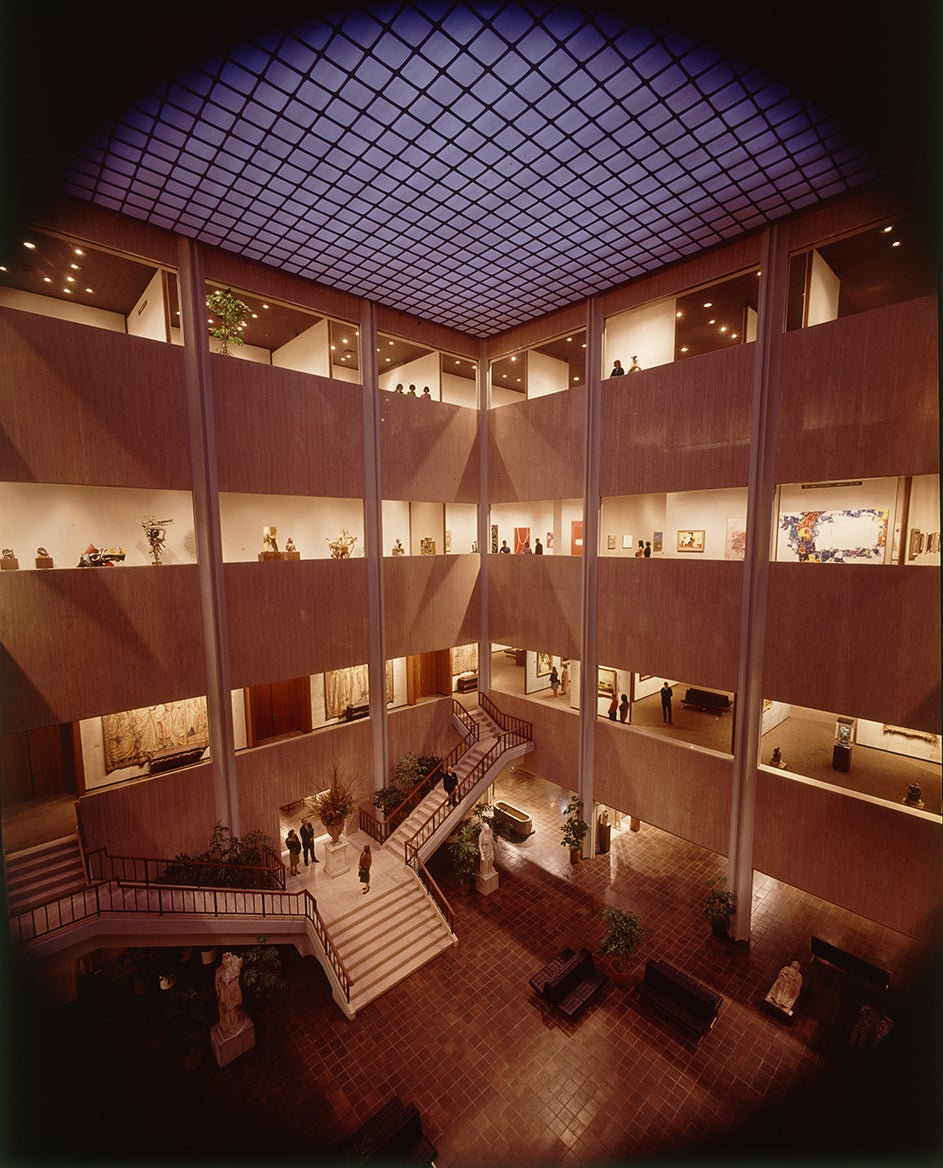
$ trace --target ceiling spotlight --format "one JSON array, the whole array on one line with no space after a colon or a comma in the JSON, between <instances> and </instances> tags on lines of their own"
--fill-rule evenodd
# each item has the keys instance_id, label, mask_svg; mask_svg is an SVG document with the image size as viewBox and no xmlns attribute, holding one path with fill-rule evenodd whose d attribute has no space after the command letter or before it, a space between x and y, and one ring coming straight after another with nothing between
<instances>
[{"instance_id":1,"label":"ceiling spotlight","mask_svg":"<svg viewBox=\"0 0 943 1168\"><path fill-rule=\"evenodd\" d=\"M67 276L66 279L68 283L75 283L75 277L73 276Z\"/></svg>"},{"instance_id":2,"label":"ceiling spotlight","mask_svg":"<svg viewBox=\"0 0 943 1168\"><path fill-rule=\"evenodd\" d=\"M683 346L680 350L681 353L685 353L689 351L687 346Z\"/></svg>"},{"instance_id":3,"label":"ceiling spotlight","mask_svg":"<svg viewBox=\"0 0 943 1168\"><path fill-rule=\"evenodd\" d=\"M711 325L715 324L717 319L713 318L711 319L710 319L708 323Z\"/></svg>"},{"instance_id":4,"label":"ceiling spotlight","mask_svg":"<svg viewBox=\"0 0 943 1168\"><path fill-rule=\"evenodd\" d=\"M882 233L887 234L893 230L893 225L889 225L882 228Z\"/></svg>"},{"instance_id":5,"label":"ceiling spotlight","mask_svg":"<svg viewBox=\"0 0 943 1168\"><path fill-rule=\"evenodd\" d=\"M0 272L7 272L8 270L6 266L4 265L0 265Z\"/></svg>"},{"instance_id":6,"label":"ceiling spotlight","mask_svg":"<svg viewBox=\"0 0 943 1168\"><path fill-rule=\"evenodd\" d=\"M64 287L66 288L63 288L63 293L70 294L72 293L72 289L68 287Z\"/></svg>"},{"instance_id":7,"label":"ceiling spotlight","mask_svg":"<svg viewBox=\"0 0 943 1168\"><path fill-rule=\"evenodd\" d=\"M730 335L730 339L737 339L738 334L737 333L733 333Z\"/></svg>"},{"instance_id":8,"label":"ceiling spotlight","mask_svg":"<svg viewBox=\"0 0 943 1168\"><path fill-rule=\"evenodd\" d=\"M270 306L268 305L270 304L264 303L262 304L262 308L267 310Z\"/></svg>"},{"instance_id":9,"label":"ceiling spotlight","mask_svg":"<svg viewBox=\"0 0 943 1168\"><path fill-rule=\"evenodd\" d=\"M34 242L28 241L23 241L23 246L29 250L35 250L37 246Z\"/></svg>"},{"instance_id":10,"label":"ceiling spotlight","mask_svg":"<svg viewBox=\"0 0 943 1168\"><path fill-rule=\"evenodd\" d=\"M94 289L90 288L92 287L88 287L84 289L87 294L94 294Z\"/></svg>"},{"instance_id":11,"label":"ceiling spotlight","mask_svg":"<svg viewBox=\"0 0 943 1168\"><path fill-rule=\"evenodd\" d=\"M727 326L721 326L719 330L723 333L727 332Z\"/></svg>"},{"instance_id":12,"label":"ceiling spotlight","mask_svg":"<svg viewBox=\"0 0 943 1168\"><path fill-rule=\"evenodd\" d=\"M76 256L84 256L85 254L84 250L78 247L74 247L73 251Z\"/></svg>"},{"instance_id":13,"label":"ceiling spotlight","mask_svg":"<svg viewBox=\"0 0 943 1168\"><path fill-rule=\"evenodd\" d=\"M52 283L52 279L51 278L47 276L48 277L44 277L44 282L48 284Z\"/></svg>"},{"instance_id":14,"label":"ceiling spotlight","mask_svg":"<svg viewBox=\"0 0 943 1168\"><path fill-rule=\"evenodd\" d=\"M712 307L712 303L713 302L709 301L703 304L703 308L708 308Z\"/></svg>"},{"instance_id":15,"label":"ceiling spotlight","mask_svg":"<svg viewBox=\"0 0 943 1168\"><path fill-rule=\"evenodd\" d=\"M81 270L80 265L79 265L75 263L71 263L70 266L71 270L77 271Z\"/></svg>"},{"instance_id":16,"label":"ceiling spotlight","mask_svg":"<svg viewBox=\"0 0 943 1168\"><path fill-rule=\"evenodd\" d=\"M893 241L891 246L893 247L897 247L901 246L900 241L896 240L894 241Z\"/></svg>"},{"instance_id":17,"label":"ceiling spotlight","mask_svg":"<svg viewBox=\"0 0 943 1168\"><path fill-rule=\"evenodd\" d=\"M680 319L684 316L683 311L678 310L676 313L676 318Z\"/></svg>"}]
</instances>

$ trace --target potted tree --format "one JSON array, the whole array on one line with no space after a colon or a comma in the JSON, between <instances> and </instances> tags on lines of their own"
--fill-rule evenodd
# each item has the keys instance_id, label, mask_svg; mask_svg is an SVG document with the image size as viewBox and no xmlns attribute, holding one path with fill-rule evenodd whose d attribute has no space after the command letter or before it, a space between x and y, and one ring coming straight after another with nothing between
<instances>
[{"instance_id":1,"label":"potted tree","mask_svg":"<svg viewBox=\"0 0 943 1168\"><path fill-rule=\"evenodd\" d=\"M606 923L606 929L599 947L600 954L609 958L613 980L620 985L627 984L631 975L632 959L647 935L638 913L612 906L608 906L600 912Z\"/></svg>"},{"instance_id":2,"label":"potted tree","mask_svg":"<svg viewBox=\"0 0 943 1168\"><path fill-rule=\"evenodd\" d=\"M469 819L464 821L448 842L448 846L456 878L459 884L460 891L464 894L471 890L473 877L477 866L479 853L477 839L481 824Z\"/></svg>"},{"instance_id":3,"label":"potted tree","mask_svg":"<svg viewBox=\"0 0 943 1168\"><path fill-rule=\"evenodd\" d=\"M589 830L589 824L582 818L583 802L578 796L573 795L566 808L566 819L560 830L563 834L562 845L569 849L571 864L578 864L581 859L584 838Z\"/></svg>"},{"instance_id":4,"label":"potted tree","mask_svg":"<svg viewBox=\"0 0 943 1168\"><path fill-rule=\"evenodd\" d=\"M217 352L222 355L228 355L230 345L241 345L245 343L239 332L250 315L250 309L246 303L234 295L231 289L218 289L206 297L206 308L217 317L217 321L210 329L210 335L219 341Z\"/></svg>"},{"instance_id":5,"label":"potted tree","mask_svg":"<svg viewBox=\"0 0 943 1168\"><path fill-rule=\"evenodd\" d=\"M730 926L736 911L737 896L728 889L724 880L715 880L708 883L709 890L703 905L703 914L710 924L713 934L720 938L729 938Z\"/></svg>"},{"instance_id":6,"label":"potted tree","mask_svg":"<svg viewBox=\"0 0 943 1168\"><path fill-rule=\"evenodd\" d=\"M330 787L316 797L313 807L314 813L329 833L332 843L337 843L342 833L347 818L358 804L352 784L346 775L341 774L336 763L330 768Z\"/></svg>"},{"instance_id":7,"label":"potted tree","mask_svg":"<svg viewBox=\"0 0 943 1168\"><path fill-rule=\"evenodd\" d=\"M267 937L258 936L254 945L243 952L240 980L246 1006L255 1019L263 1018L274 1000L286 992L287 985L282 974L282 960L277 946L267 944Z\"/></svg>"}]
</instances>

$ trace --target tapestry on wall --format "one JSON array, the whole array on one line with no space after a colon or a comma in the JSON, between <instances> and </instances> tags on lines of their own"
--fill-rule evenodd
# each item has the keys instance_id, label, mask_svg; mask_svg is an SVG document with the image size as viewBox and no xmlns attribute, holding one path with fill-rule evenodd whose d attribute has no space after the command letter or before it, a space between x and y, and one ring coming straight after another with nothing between
<instances>
[{"instance_id":1,"label":"tapestry on wall","mask_svg":"<svg viewBox=\"0 0 943 1168\"><path fill-rule=\"evenodd\" d=\"M369 702L369 667L365 664L339 670L324 672L325 713L327 718L338 718L344 715L348 705L362 705ZM394 694L393 675L393 666L391 661L386 661L386 674L387 703L392 703Z\"/></svg>"},{"instance_id":2,"label":"tapestry on wall","mask_svg":"<svg viewBox=\"0 0 943 1168\"><path fill-rule=\"evenodd\" d=\"M743 519L735 519L727 518L726 525L725 558L735 560L744 560L746 547L746 533Z\"/></svg>"},{"instance_id":3,"label":"tapestry on wall","mask_svg":"<svg viewBox=\"0 0 943 1168\"><path fill-rule=\"evenodd\" d=\"M805 511L795 514L782 514L779 518L779 529L786 534L786 545L799 562L840 562L859 561L883 562L886 544L889 510L869 508L831 511Z\"/></svg>"},{"instance_id":4,"label":"tapestry on wall","mask_svg":"<svg viewBox=\"0 0 943 1168\"><path fill-rule=\"evenodd\" d=\"M462 646L451 647L451 674L455 675L471 671L478 670L478 647L477 642Z\"/></svg>"},{"instance_id":5,"label":"tapestry on wall","mask_svg":"<svg viewBox=\"0 0 943 1168\"><path fill-rule=\"evenodd\" d=\"M145 765L152 756L166 750L210 745L205 697L202 696L101 716L106 774L127 767Z\"/></svg>"}]
</instances>

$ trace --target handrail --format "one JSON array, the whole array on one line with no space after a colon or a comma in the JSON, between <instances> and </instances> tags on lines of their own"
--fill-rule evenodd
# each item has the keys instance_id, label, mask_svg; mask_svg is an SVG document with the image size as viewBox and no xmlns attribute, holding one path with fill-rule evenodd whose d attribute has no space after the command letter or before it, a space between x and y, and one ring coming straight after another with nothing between
<instances>
[{"instance_id":1,"label":"handrail","mask_svg":"<svg viewBox=\"0 0 943 1168\"><path fill-rule=\"evenodd\" d=\"M464 706L453 697L452 700L452 713L465 727L468 733L464 736L467 742L468 734L472 736L475 741L479 740L480 732L480 727Z\"/></svg>"},{"instance_id":2,"label":"handrail","mask_svg":"<svg viewBox=\"0 0 943 1168\"><path fill-rule=\"evenodd\" d=\"M492 719L504 730L525 730L526 740L532 740L532 723L518 717L504 713L498 709L488 695L480 691L478 697L479 704Z\"/></svg>"},{"instance_id":3,"label":"handrail","mask_svg":"<svg viewBox=\"0 0 943 1168\"><path fill-rule=\"evenodd\" d=\"M450 932L454 934L454 913L450 904L435 881L431 874L419 857L418 848L412 848L412 855L407 845L407 864L411 867L425 887L433 902L445 919Z\"/></svg>"},{"instance_id":4,"label":"handrail","mask_svg":"<svg viewBox=\"0 0 943 1168\"><path fill-rule=\"evenodd\" d=\"M174 865L194 865L209 874L218 869L219 873L232 877L243 873L247 879L262 879L273 884L275 890L284 890L286 885L284 864L272 849L266 847L263 853L267 862L263 865L238 865L197 859L111 856L103 846L85 854L86 873L91 882L116 880L148 885L175 882L167 880L167 872ZM252 888L252 885L208 881L192 887L229 887Z\"/></svg>"},{"instance_id":5,"label":"handrail","mask_svg":"<svg viewBox=\"0 0 943 1168\"><path fill-rule=\"evenodd\" d=\"M192 886L133 883L108 880L43 905L11 915L9 922L15 942L22 943L33 941L93 918L113 914L193 915L218 917L252 915L264 918L303 918L309 922L349 1003L353 982L329 935L315 898L306 890L296 893L281 891L238 888L212 888Z\"/></svg>"}]
</instances>

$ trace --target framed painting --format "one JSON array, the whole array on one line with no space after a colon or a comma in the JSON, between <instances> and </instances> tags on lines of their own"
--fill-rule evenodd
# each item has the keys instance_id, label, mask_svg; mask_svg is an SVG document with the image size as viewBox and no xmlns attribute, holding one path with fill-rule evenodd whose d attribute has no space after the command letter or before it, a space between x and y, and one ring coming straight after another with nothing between
<instances>
[{"instance_id":1,"label":"framed painting","mask_svg":"<svg viewBox=\"0 0 943 1168\"><path fill-rule=\"evenodd\" d=\"M927 551L935 553L940 551L941 543L941 533L938 531L929 534L927 540Z\"/></svg>"},{"instance_id":2,"label":"framed painting","mask_svg":"<svg viewBox=\"0 0 943 1168\"><path fill-rule=\"evenodd\" d=\"M514 554L522 554L525 544L529 546L530 538L530 527L514 527Z\"/></svg>"},{"instance_id":3,"label":"framed painting","mask_svg":"<svg viewBox=\"0 0 943 1168\"><path fill-rule=\"evenodd\" d=\"M746 547L746 533L744 520L728 518L726 524L725 559L744 560Z\"/></svg>"},{"instance_id":4,"label":"framed painting","mask_svg":"<svg viewBox=\"0 0 943 1168\"><path fill-rule=\"evenodd\" d=\"M450 530L446 530L445 535L445 553L447 554L451 553L452 547L452 533Z\"/></svg>"},{"instance_id":5,"label":"framed painting","mask_svg":"<svg viewBox=\"0 0 943 1168\"><path fill-rule=\"evenodd\" d=\"M613 535L607 535L607 550L616 550L616 537Z\"/></svg>"},{"instance_id":6,"label":"framed painting","mask_svg":"<svg viewBox=\"0 0 943 1168\"><path fill-rule=\"evenodd\" d=\"M622 550L631 550L633 546L633 539L631 535L622 535Z\"/></svg>"},{"instance_id":7,"label":"framed painting","mask_svg":"<svg viewBox=\"0 0 943 1168\"><path fill-rule=\"evenodd\" d=\"M570 554L574 556L582 556L583 550L583 520L573 520L571 523L571 545Z\"/></svg>"},{"instance_id":8,"label":"framed painting","mask_svg":"<svg viewBox=\"0 0 943 1168\"><path fill-rule=\"evenodd\" d=\"M546 536L545 545L547 549L553 549L553 532L547 532Z\"/></svg>"},{"instance_id":9,"label":"framed painting","mask_svg":"<svg viewBox=\"0 0 943 1168\"><path fill-rule=\"evenodd\" d=\"M663 532L659 531L653 532L652 548L654 553L661 553L663 550Z\"/></svg>"},{"instance_id":10,"label":"framed painting","mask_svg":"<svg viewBox=\"0 0 943 1168\"><path fill-rule=\"evenodd\" d=\"M491 554L498 554L498 524L491 524Z\"/></svg>"},{"instance_id":11,"label":"framed painting","mask_svg":"<svg viewBox=\"0 0 943 1168\"><path fill-rule=\"evenodd\" d=\"M552 666L552 654L546 653L536 652L536 673L537 677L545 676L549 676Z\"/></svg>"},{"instance_id":12,"label":"framed painting","mask_svg":"<svg viewBox=\"0 0 943 1168\"><path fill-rule=\"evenodd\" d=\"M423 537L420 545L421 555L436 555L436 541L430 537Z\"/></svg>"},{"instance_id":13,"label":"framed painting","mask_svg":"<svg viewBox=\"0 0 943 1168\"><path fill-rule=\"evenodd\" d=\"M598 673L597 684L597 694L600 696L612 697L616 694L617 676L616 671L612 669L605 669L601 668L596 672Z\"/></svg>"},{"instance_id":14,"label":"framed painting","mask_svg":"<svg viewBox=\"0 0 943 1168\"><path fill-rule=\"evenodd\" d=\"M682 552L704 552L705 531L702 529L681 529L677 531L677 551Z\"/></svg>"}]
</instances>

